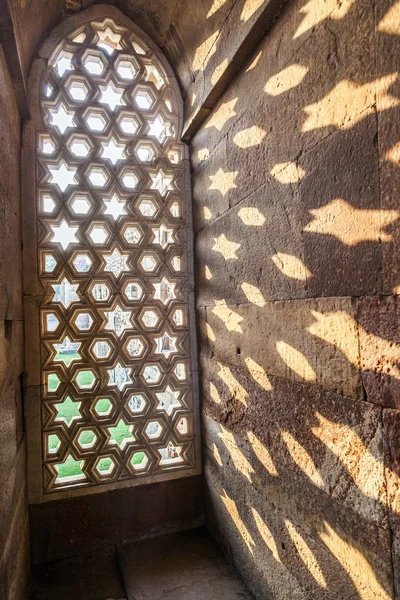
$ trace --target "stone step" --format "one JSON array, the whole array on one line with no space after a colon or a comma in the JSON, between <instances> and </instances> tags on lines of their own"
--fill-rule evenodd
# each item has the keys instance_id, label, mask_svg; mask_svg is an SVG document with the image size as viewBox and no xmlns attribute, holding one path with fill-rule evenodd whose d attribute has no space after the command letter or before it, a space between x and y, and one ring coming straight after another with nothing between
<instances>
[{"instance_id":1,"label":"stone step","mask_svg":"<svg viewBox=\"0 0 400 600\"><path fill-rule=\"evenodd\" d=\"M117 548L119 563L125 586L128 600L253 600L253 597L240 579L227 564L220 550L205 529L191 531L154 538L127 545L122 545Z\"/></svg>"}]
</instances>

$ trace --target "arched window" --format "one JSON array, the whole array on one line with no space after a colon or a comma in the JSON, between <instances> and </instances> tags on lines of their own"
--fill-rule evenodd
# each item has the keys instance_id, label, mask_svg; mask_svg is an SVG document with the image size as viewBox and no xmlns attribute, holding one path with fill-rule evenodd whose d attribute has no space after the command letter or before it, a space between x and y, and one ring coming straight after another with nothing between
<instances>
[{"instance_id":1,"label":"arched window","mask_svg":"<svg viewBox=\"0 0 400 600\"><path fill-rule=\"evenodd\" d=\"M184 145L180 142L181 106L178 87L164 59L147 38L130 26L109 17L83 22L56 42L48 53L48 59L32 86L39 94L39 111L34 107L36 170L36 216L37 220L34 295L36 302L27 333L27 348L35 356L28 364L28 378L40 370L40 417L28 423L31 452L41 451L43 494L92 486L129 485L196 472L193 384L190 351L193 334L189 329L190 268L187 249L190 241L190 204L186 195L188 172ZM25 260L26 278L31 279L32 255ZM35 220L25 219L25 229L33 228ZM32 124L28 125L28 135L32 135Z\"/></svg>"}]
</instances>

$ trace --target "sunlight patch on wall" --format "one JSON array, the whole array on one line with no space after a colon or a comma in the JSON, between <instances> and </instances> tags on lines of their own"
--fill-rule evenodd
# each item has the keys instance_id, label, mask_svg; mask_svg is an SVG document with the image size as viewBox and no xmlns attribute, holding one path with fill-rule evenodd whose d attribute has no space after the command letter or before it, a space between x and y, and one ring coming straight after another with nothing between
<instances>
[{"instance_id":1,"label":"sunlight patch on wall","mask_svg":"<svg viewBox=\"0 0 400 600\"><path fill-rule=\"evenodd\" d=\"M338 348L352 365L359 367L359 349L357 331L357 324L353 317L345 311L341 311L324 313L317 311L311 309L311 313L316 321L306 328L306 331L324 341Z\"/></svg>"},{"instance_id":2,"label":"sunlight patch on wall","mask_svg":"<svg viewBox=\"0 0 400 600\"><path fill-rule=\"evenodd\" d=\"M355 0L344 0L339 5L337 0L310 0L299 12L305 15L293 37L295 39L312 29L328 18L335 20L339 20L345 17Z\"/></svg>"},{"instance_id":3,"label":"sunlight patch on wall","mask_svg":"<svg viewBox=\"0 0 400 600\"><path fill-rule=\"evenodd\" d=\"M262 518L255 508L252 508L251 510L258 530L264 542L272 554L274 559L278 562L281 562L276 544L273 536L271 532Z\"/></svg>"},{"instance_id":4,"label":"sunlight patch on wall","mask_svg":"<svg viewBox=\"0 0 400 600\"><path fill-rule=\"evenodd\" d=\"M278 476L278 472L275 466L271 456L268 450L252 432L248 430L247 435L248 439L256 456L260 462L268 472L272 476Z\"/></svg>"},{"instance_id":5,"label":"sunlight patch on wall","mask_svg":"<svg viewBox=\"0 0 400 600\"><path fill-rule=\"evenodd\" d=\"M339 563L349 576L353 583L357 591L360 600L370 600L372 597L375 600L390 600L393 596L384 590L378 581L374 570L361 552L344 539L330 526L328 522L324 521L324 531L319 533L320 538Z\"/></svg>"},{"instance_id":6,"label":"sunlight patch on wall","mask_svg":"<svg viewBox=\"0 0 400 600\"><path fill-rule=\"evenodd\" d=\"M237 146L243 149L259 145L262 142L266 135L266 133L263 129L255 125L240 132L239 132L234 136L233 141Z\"/></svg>"},{"instance_id":7,"label":"sunlight patch on wall","mask_svg":"<svg viewBox=\"0 0 400 600\"><path fill-rule=\"evenodd\" d=\"M206 17L207 19L209 18L219 10L227 1L228 0L214 0L212 5Z\"/></svg>"},{"instance_id":8,"label":"sunlight patch on wall","mask_svg":"<svg viewBox=\"0 0 400 600\"><path fill-rule=\"evenodd\" d=\"M262 51L260 51L251 63L246 70L246 73L251 71L258 63L261 57L262 53Z\"/></svg>"},{"instance_id":9,"label":"sunlight patch on wall","mask_svg":"<svg viewBox=\"0 0 400 600\"><path fill-rule=\"evenodd\" d=\"M248 21L257 11L264 4L265 0L246 0L242 10L241 17L240 17L242 21Z\"/></svg>"},{"instance_id":10,"label":"sunlight patch on wall","mask_svg":"<svg viewBox=\"0 0 400 600\"><path fill-rule=\"evenodd\" d=\"M210 190L218 190L223 197L229 192L229 190L237 188L236 184L234 182L236 178L238 173L237 171L231 172L226 172L220 167L215 175L210 175L209 178L211 181Z\"/></svg>"},{"instance_id":11,"label":"sunlight patch on wall","mask_svg":"<svg viewBox=\"0 0 400 600\"><path fill-rule=\"evenodd\" d=\"M210 59L216 51L216 47L215 43L219 35L219 30L217 30L199 46L196 50L194 58L192 64L192 68L195 72L202 68L204 70Z\"/></svg>"},{"instance_id":12,"label":"sunlight patch on wall","mask_svg":"<svg viewBox=\"0 0 400 600\"><path fill-rule=\"evenodd\" d=\"M233 100L224 103L213 113L211 117L205 125L205 129L213 127L219 131L221 131L227 122L237 114L235 108L238 98L234 98Z\"/></svg>"},{"instance_id":13,"label":"sunlight patch on wall","mask_svg":"<svg viewBox=\"0 0 400 600\"><path fill-rule=\"evenodd\" d=\"M332 472L332 463L330 459L330 453L335 455L351 477L356 485L358 491L366 497L379 501L385 506L387 502L386 491L384 481L384 468L382 452L382 442L381 435L377 431L376 439L372 441L373 454L351 427L345 424L331 421L316 411L315 415L320 425L311 428L312 433L324 444L329 451L327 454L328 460L326 464L328 479L330 470ZM366 504L367 513L371 511L370 504ZM368 513L363 516L368 517ZM351 493L351 490L346 493Z\"/></svg>"},{"instance_id":14,"label":"sunlight patch on wall","mask_svg":"<svg viewBox=\"0 0 400 600\"><path fill-rule=\"evenodd\" d=\"M400 0L397 1L389 10L382 19L378 25L377 30L389 34L400 35Z\"/></svg>"},{"instance_id":15,"label":"sunlight patch on wall","mask_svg":"<svg viewBox=\"0 0 400 600\"><path fill-rule=\"evenodd\" d=\"M240 323L243 321L243 317L235 312L227 305L225 299L220 301L216 301L215 305L211 311L215 315L222 320L227 330L234 332L243 333Z\"/></svg>"},{"instance_id":16,"label":"sunlight patch on wall","mask_svg":"<svg viewBox=\"0 0 400 600\"><path fill-rule=\"evenodd\" d=\"M210 381L209 387L210 395L213 401L217 404L221 404L222 400L217 389L213 383L211 382Z\"/></svg>"},{"instance_id":17,"label":"sunlight patch on wall","mask_svg":"<svg viewBox=\"0 0 400 600\"><path fill-rule=\"evenodd\" d=\"M338 128L349 129L369 115L375 114L376 110L381 111L400 105L400 100L388 92L388 88L395 83L398 77L398 73L393 73L360 86L349 80L340 81L323 99L306 107L302 110L307 113L307 117L302 127L303 132L311 131L315 129L333 126Z\"/></svg>"},{"instance_id":18,"label":"sunlight patch on wall","mask_svg":"<svg viewBox=\"0 0 400 600\"><path fill-rule=\"evenodd\" d=\"M306 173L302 167L298 166L296 162L284 162L282 163L278 163L271 169L270 173L279 183L286 184L292 184L297 183L302 180Z\"/></svg>"},{"instance_id":19,"label":"sunlight patch on wall","mask_svg":"<svg viewBox=\"0 0 400 600\"><path fill-rule=\"evenodd\" d=\"M204 275L207 280L211 280L212 278L212 274L210 268L206 265L205 264L204 271Z\"/></svg>"},{"instance_id":20,"label":"sunlight patch on wall","mask_svg":"<svg viewBox=\"0 0 400 600\"><path fill-rule=\"evenodd\" d=\"M236 470L240 473L252 484L252 477L251 477L254 472L254 470L250 463L239 448L234 436L232 433L221 425L220 426L221 431L217 434L228 451L232 460L234 466Z\"/></svg>"},{"instance_id":21,"label":"sunlight patch on wall","mask_svg":"<svg viewBox=\"0 0 400 600\"><path fill-rule=\"evenodd\" d=\"M288 91L293 88L298 87L308 72L309 68L299 64L294 64L285 68L281 71L270 78L267 82L264 89L267 94L271 96L277 96Z\"/></svg>"},{"instance_id":22,"label":"sunlight patch on wall","mask_svg":"<svg viewBox=\"0 0 400 600\"><path fill-rule=\"evenodd\" d=\"M356 209L343 199L339 198L320 208L308 211L312 214L313 218L304 228L303 231L336 237L341 243L347 246L354 246L362 242L370 241L379 242L388 242L392 241L392 235L383 231L382 227L387 226L396 221L400 216L400 211L388 210L372 210Z\"/></svg>"},{"instance_id":23,"label":"sunlight patch on wall","mask_svg":"<svg viewBox=\"0 0 400 600\"><path fill-rule=\"evenodd\" d=\"M253 378L264 390L268 391L272 390L272 386L270 381L264 369L259 365L250 357L245 357L245 363L250 373Z\"/></svg>"},{"instance_id":24,"label":"sunlight patch on wall","mask_svg":"<svg viewBox=\"0 0 400 600\"><path fill-rule=\"evenodd\" d=\"M212 216L212 214L209 208L205 206L204 208L203 206L203 215L204 219L208 221L211 220Z\"/></svg>"},{"instance_id":25,"label":"sunlight patch on wall","mask_svg":"<svg viewBox=\"0 0 400 600\"><path fill-rule=\"evenodd\" d=\"M213 342L215 342L216 341L216 337L212 328L209 323L205 323L206 334L209 340Z\"/></svg>"},{"instance_id":26,"label":"sunlight patch on wall","mask_svg":"<svg viewBox=\"0 0 400 600\"><path fill-rule=\"evenodd\" d=\"M312 274L302 261L301 259L293 255L292 255L279 252L272 256L271 259L275 265L285 276L289 278L294 279L301 281L305 281L310 278L311 278Z\"/></svg>"},{"instance_id":27,"label":"sunlight patch on wall","mask_svg":"<svg viewBox=\"0 0 400 600\"><path fill-rule=\"evenodd\" d=\"M217 83L228 67L229 65L228 59L225 59L221 64L216 67L211 77L211 82L214 86Z\"/></svg>"},{"instance_id":28,"label":"sunlight patch on wall","mask_svg":"<svg viewBox=\"0 0 400 600\"><path fill-rule=\"evenodd\" d=\"M212 248L215 252L219 252L225 260L237 260L238 258L236 255L236 253L241 246L241 245L227 239L225 234L221 234L218 238L213 238L215 243Z\"/></svg>"},{"instance_id":29,"label":"sunlight patch on wall","mask_svg":"<svg viewBox=\"0 0 400 600\"><path fill-rule=\"evenodd\" d=\"M238 211L238 215L244 224L250 226L254 226L259 227L264 225L266 221L265 217L258 208L252 207L243 207Z\"/></svg>"},{"instance_id":30,"label":"sunlight patch on wall","mask_svg":"<svg viewBox=\"0 0 400 600\"><path fill-rule=\"evenodd\" d=\"M398 143L388 150L385 155L385 159L391 162L392 162L398 166L400 166L400 142L398 142Z\"/></svg>"},{"instance_id":31,"label":"sunlight patch on wall","mask_svg":"<svg viewBox=\"0 0 400 600\"><path fill-rule=\"evenodd\" d=\"M214 442L212 452L214 458L217 464L221 467L223 466L222 460L219 452L218 448Z\"/></svg>"},{"instance_id":32,"label":"sunlight patch on wall","mask_svg":"<svg viewBox=\"0 0 400 600\"><path fill-rule=\"evenodd\" d=\"M318 562L314 554L302 536L294 525L289 520L285 519L285 526L295 546L299 556L311 575L320 587L326 588L327 584Z\"/></svg>"},{"instance_id":33,"label":"sunlight patch on wall","mask_svg":"<svg viewBox=\"0 0 400 600\"><path fill-rule=\"evenodd\" d=\"M197 154L199 161L204 162L202 161L206 161L209 158L210 154L210 152L208 148L206 148L198 150Z\"/></svg>"},{"instance_id":34,"label":"sunlight patch on wall","mask_svg":"<svg viewBox=\"0 0 400 600\"><path fill-rule=\"evenodd\" d=\"M218 375L228 388L230 393L234 399L240 402L247 408L248 405L246 399L249 397L247 392L236 379L229 368L218 361L218 365L220 368Z\"/></svg>"},{"instance_id":35,"label":"sunlight patch on wall","mask_svg":"<svg viewBox=\"0 0 400 600\"><path fill-rule=\"evenodd\" d=\"M282 430L281 432L281 436L286 445L290 455L294 462L299 468L311 481L315 486L321 489L324 489L324 482L313 460L310 455L305 449L288 431Z\"/></svg>"},{"instance_id":36,"label":"sunlight patch on wall","mask_svg":"<svg viewBox=\"0 0 400 600\"><path fill-rule=\"evenodd\" d=\"M318 379L316 373L305 356L300 351L283 341L276 341L276 348L279 355L288 368L305 381L314 382Z\"/></svg>"},{"instance_id":37,"label":"sunlight patch on wall","mask_svg":"<svg viewBox=\"0 0 400 600\"><path fill-rule=\"evenodd\" d=\"M266 302L265 298L259 289L255 286L246 282L241 283L241 288L247 299L250 303L255 304L262 304Z\"/></svg>"},{"instance_id":38,"label":"sunlight patch on wall","mask_svg":"<svg viewBox=\"0 0 400 600\"><path fill-rule=\"evenodd\" d=\"M234 500L229 497L223 488L223 494L219 495L224 505L227 510L230 517L234 523L238 531L246 545L250 553L253 555L253 550L252 546L255 546L255 543L252 538L249 532L240 516L235 503Z\"/></svg>"}]
</instances>

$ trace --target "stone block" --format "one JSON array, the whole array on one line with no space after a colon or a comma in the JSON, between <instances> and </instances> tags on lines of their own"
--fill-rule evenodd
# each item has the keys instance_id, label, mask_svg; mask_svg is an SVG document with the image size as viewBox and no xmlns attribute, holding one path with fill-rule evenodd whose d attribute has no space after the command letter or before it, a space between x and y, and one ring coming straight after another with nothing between
<instances>
[{"instance_id":1,"label":"stone block","mask_svg":"<svg viewBox=\"0 0 400 600\"><path fill-rule=\"evenodd\" d=\"M221 302L207 308L207 331L210 351L214 358L214 366L219 361L224 364L241 367L246 372L254 370L286 378L295 381L313 383L323 388L358 398L362 397L359 370L359 353L355 310L350 298L327 298L315 300L298 300L267 303L247 304L226 304Z\"/></svg>"}]
</instances>

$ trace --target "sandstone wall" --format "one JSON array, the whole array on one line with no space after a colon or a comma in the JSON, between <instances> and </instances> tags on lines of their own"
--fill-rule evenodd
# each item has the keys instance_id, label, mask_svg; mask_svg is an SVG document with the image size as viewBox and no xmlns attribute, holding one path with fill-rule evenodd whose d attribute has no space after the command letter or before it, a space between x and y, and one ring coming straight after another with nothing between
<instances>
[{"instance_id":1,"label":"sandstone wall","mask_svg":"<svg viewBox=\"0 0 400 600\"><path fill-rule=\"evenodd\" d=\"M191 142L196 232L197 303L201 334L203 433L208 522L255 594L262 599L370 600L400 598L400 534L398 477L400 461L400 318L400 252L400 77L400 3L383 0L290 0L274 25L216 105Z\"/></svg>"},{"instance_id":2,"label":"sandstone wall","mask_svg":"<svg viewBox=\"0 0 400 600\"><path fill-rule=\"evenodd\" d=\"M29 548L28 535L28 520L26 490L26 450L23 424L21 391L23 384L23 341L20 218L20 119L12 86L2 47L0 46L0 265L0 445L1 450L0 489L0 598L7 600L19 600L26 597L26 583Z\"/></svg>"}]
</instances>

